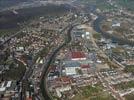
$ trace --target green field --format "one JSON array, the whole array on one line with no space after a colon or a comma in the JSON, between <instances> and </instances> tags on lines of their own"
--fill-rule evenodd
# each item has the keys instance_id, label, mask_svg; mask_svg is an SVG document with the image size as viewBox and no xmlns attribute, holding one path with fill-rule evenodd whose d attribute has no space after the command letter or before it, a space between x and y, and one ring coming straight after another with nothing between
<instances>
[{"instance_id":1,"label":"green field","mask_svg":"<svg viewBox=\"0 0 134 100\"><path fill-rule=\"evenodd\" d=\"M15 80L19 80L21 77L22 79L22 77L24 74L26 70L26 68L23 64L19 62L18 65L18 67L14 67L16 66L13 62L9 62L11 63L10 66L10 70L4 72L0 77L1 80L3 78L5 80L12 80L10 79Z\"/></svg>"},{"instance_id":2,"label":"green field","mask_svg":"<svg viewBox=\"0 0 134 100\"><path fill-rule=\"evenodd\" d=\"M125 100L133 100L134 98L134 93L130 93L132 94L129 94L123 97L125 97Z\"/></svg>"},{"instance_id":3,"label":"green field","mask_svg":"<svg viewBox=\"0 0 134 100\"><path fill-rule=\"evenodd\" d=\"M0 37L4 35L11 35L19 31L19 28L15 28L13 29L0 29Z\"/></svg>"},{"instance_id":4,"label":"green field","mask_svg":"<svg viewBox=\"0 0 134 100\"><path fill-rule=\"evenodd\" d=\"M129 65L125 67L124 71L126 72L130 72L134 73L134 65Z\"/></svg>"}]
</instances>

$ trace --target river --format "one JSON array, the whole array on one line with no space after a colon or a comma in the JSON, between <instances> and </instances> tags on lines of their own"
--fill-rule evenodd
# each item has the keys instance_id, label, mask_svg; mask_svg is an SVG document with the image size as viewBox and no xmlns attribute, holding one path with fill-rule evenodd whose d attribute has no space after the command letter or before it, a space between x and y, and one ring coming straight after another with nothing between
<instances>
[{"instance_id":1,"label":"river","mask_svg":"<svg viewBox=\"0 0 134 100\"><path fill-rule=\"evenodd\" d=\"M105 18L105 17L101 15L98 15L98 18L94 21L93 26L94 30L99 33L100 33L106 38L111 39L115 41L119 44L126 45L134 46L134 42L123 38L119 37L116 36L103 31L102 30L100 27L101 26L101 22L106 19Z\"/></svg>"}]
</instances>

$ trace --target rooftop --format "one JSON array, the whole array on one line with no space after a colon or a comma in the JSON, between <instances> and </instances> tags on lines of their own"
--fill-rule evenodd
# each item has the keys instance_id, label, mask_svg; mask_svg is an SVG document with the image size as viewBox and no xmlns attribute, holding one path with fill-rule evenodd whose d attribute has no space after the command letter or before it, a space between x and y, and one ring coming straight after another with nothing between
<instances>
[{"instance_id":1,"label":"rooftop","mask_svg":"<svg viewBox=\"0 0 134 100\"><path fill-rule=\"evenodd\" d=\"M90 67L89 63L88 65L81 65L81 69L82 67L83 69L86 68L90 68Z\"/></svg>"},{"instance_id":2,"label":"rooftop","mask_svg":"<svg viewBox=\"0 0 134 100\"><path fill-rule=\"evenodd\" d=\"M64 76L62 77L56 78L55 81L65 83L71 83L72 79L70 77Z\"/></svg>"},{"instance_id":3,"label":"rooftop","mask_svg":"<svg viewBox=\"0 0 134 100\"><path fill-rule=\"evenodd\" d=\"M65 61L65 62L64 66L67 67L80 67L80 63L76 61Z\"/></svg>"},{"instance_id":4,"label":"rooftop","mask_svg":"<svg viewBox=\"0 0 134 100\"><path fill-rule=\"evenodd\" d=\"M85 58L86 57L84 53L85 52L78 51L74 51L76 52L71 52L71 58L75 58L73 59L80 58Z\"/></svg>"}]
</instances>

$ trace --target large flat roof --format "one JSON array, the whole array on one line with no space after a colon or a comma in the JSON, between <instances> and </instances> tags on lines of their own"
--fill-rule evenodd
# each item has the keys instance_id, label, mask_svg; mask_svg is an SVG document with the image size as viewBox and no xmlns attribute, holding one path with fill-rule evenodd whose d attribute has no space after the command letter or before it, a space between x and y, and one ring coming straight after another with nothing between
<instances>
[{"instance_id":1,"label":"large flat roof","mask_svg":"<svg viewBox=\"0 0 134 100\"><path fill-rule=\"evenodd\" d=\"M2 87L1 89L0 87L0 92L2 92L6 90L6 87Z\"/></svg>"},{"instance_id":2,"label":"large flat roof","mask_svg":"<svg viewBox=\"0 0 134 100\"><path fill-rule=\"evenodd\" d=\"M80 67L80 63L76 61L65 61L64 64L65 62L64 66L67 67Z\"/></svg>"},{"instance_id":3,"label":"large flat roof","mask_svg":"<svg viewBox=\"0 0 134 100\"><path fill-rule=\"evenodd\" d=\"M73 51L75 52L71 52L71 58L75 59L76 58L86 58L85 53L80 51Z\"/></svg>"}]
</instances>

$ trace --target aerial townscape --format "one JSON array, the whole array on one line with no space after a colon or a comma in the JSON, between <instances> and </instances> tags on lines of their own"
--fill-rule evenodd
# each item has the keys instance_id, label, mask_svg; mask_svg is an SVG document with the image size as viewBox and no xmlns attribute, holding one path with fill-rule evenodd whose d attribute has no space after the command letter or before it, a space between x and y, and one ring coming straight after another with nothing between
<instances>
[{"instance_id":1,"label":"aerial townscape","mask_svg":"<svg viewBox=\"0 0 134 100\"><path fill-rule=\"evenodd\" d=\"M134 0L0 0L0 100L134 100Z\"/></svg>"}]
</instances>

